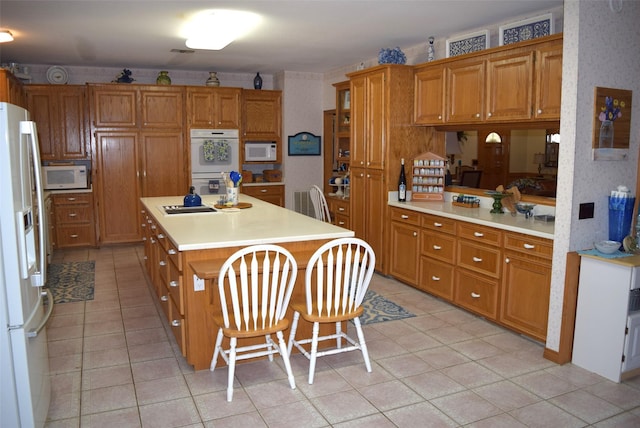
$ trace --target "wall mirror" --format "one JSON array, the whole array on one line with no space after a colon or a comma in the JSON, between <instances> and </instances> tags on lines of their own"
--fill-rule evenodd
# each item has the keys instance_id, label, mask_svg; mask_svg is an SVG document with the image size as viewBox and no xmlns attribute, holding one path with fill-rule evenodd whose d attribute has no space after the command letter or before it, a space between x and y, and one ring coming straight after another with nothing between
<instances>
[{"instance_id":1,"label":"wall mirror","mask_svg":"<svg viewBox=\"0 0 640 428\"><path fill-rule=\"evenodd\" d=\"M496 189L500 184L507 188L514 184L519 188L525 200L547 199L552 205L555 201L559 145L560 137L557 129L514 129L503 127L494 127L489 129L468 130L455 132L447 132L446 137L447 155L451 163L452 185L450 191L457 192L461 190L460 178L463 171L472 169L482 171L479 187L483 191Z\"/></svg>"}]
</instances>

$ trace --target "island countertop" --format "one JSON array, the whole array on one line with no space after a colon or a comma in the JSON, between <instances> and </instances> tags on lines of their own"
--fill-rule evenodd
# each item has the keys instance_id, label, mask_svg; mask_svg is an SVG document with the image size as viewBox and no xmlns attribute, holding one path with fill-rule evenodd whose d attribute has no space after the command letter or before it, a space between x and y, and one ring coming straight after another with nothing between
<instances>
[{"instance_id":1,"label":"island countertop","mask_svg":"<svg viewBox=\"0 0 640 428\"><path fill-rule=\"evenodd\" d=\"M166 214L162 207L168 205L183 205L183 196L141 198L141 201L148 213L152 215L180 251L197 250L243 246L268 243L275 244L279 243L341 238L355 236L353 231L319 221L310 217L263 201L241 193L238 201L253 204L250 208L243 209L219 210L214 213L180 214ZM204 195L202 199L203 205L212 206L217 202L217 197Z\"/></svg>"}]
</instances>

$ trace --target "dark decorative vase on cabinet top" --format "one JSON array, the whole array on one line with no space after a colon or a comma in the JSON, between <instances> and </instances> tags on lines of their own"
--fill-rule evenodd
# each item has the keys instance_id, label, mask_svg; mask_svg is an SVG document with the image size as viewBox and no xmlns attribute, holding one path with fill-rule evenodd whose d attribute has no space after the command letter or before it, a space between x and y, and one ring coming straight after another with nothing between
<instances>
[{"instance_id":1,"label":"dark decorative vase on cabinet top","mask_svg":"<svg viewBox=\"0 0 640 428\"><path fill-rule=\"evenodd\" d=\"M255 77L253 82L254 86L254 89L262 89L262 85L263 81L262 78L258 72Z\"/></svg>"}]
</instances>

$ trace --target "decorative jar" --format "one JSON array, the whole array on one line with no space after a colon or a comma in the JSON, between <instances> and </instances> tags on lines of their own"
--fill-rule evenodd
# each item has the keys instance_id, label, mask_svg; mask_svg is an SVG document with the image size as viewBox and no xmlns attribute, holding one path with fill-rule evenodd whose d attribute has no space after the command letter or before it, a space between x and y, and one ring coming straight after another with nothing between
<instances>
[{"instance_id":1,"label":"decorative jar","mask_svg":"<svg viewBox=\"0 0 640 428\"><path fill-rule=\"evenodd\" d=\"M220 81L217 76L217 72L209 72L209 78L205 81L206 86L213 86L215 87L220 86Z\"/></svg>"},{"instance_id":2,"label":"decorative jar","mask_svg":"<svg viewBox=\"0 0 640 428\"><path fill-rule=\"evenodd\" d=\"M171 85L171 79L169 75L168 76L168 71L160 71L158 75L156 80L156 84L161 85Z\"/></svg>"},{"instance_id":3,"label":"decorative jar","mask_svg":"<svg viewBox=\"0 0 640 428\"><path fill-rule=\"evenodd\" d=\"M262 78L258 72L255 77L253 82L254 86L254 89L261 89L263 81Z\"/></svg>"}]
</instances>

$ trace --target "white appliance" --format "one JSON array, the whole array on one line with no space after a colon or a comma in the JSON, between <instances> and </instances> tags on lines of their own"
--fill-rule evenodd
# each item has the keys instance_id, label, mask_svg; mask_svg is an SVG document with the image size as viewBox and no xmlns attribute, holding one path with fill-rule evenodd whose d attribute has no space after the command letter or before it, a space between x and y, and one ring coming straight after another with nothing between
<instances>
[{"instance_id":1,"label":"white appliance","mask_svg":"<svg viewBox=\"0 0 640 428\"><path fill-rule=\"evenodd\" d=\"M244 149L245 147L245 161L260 161L275 162L277 159L277 144L274 142L245 142Z\"/></svg>"},{"instance_id":2,"label":"white appliance","mask_svg":"<svg viewBox=\"0 0 640 428\"><path fill-rule=\"evenodd\" d=\"M0 186L3 195L0 207L0 309L0 351L2 356L0 366L0 426L28 428L44 426L50 402L50 385L46 330L45 325L53 309L53 297L48 289L45 293L42 288L46 280L46 243L45 239L46 221L43 198L39 151L35 123L30 121L26 109L5 103L0 103Z\"/></svg>"},{"instance_id":3,"label":"white appliance","mask_svg":"<svg viewBox=\"0 0 640 428\"><path fill-rule=\"evenodd\" d=\"M195 187L195 192L201 195L214 194L225 195L226 191L225 174L227 180L229 171L239 171L239 131L235 129L191 129L190 133L191 159L191 185Z\"/></svg>"},{"instance_id":4,"label":"white appliance","mask_svg":"<svg viewBox=\"0 0 640 428\"><path fill-rule=\"evenodd\" d=\"M43 188L46 190L51 190L88 189L90 186L90 168L85 164L76 164L70 163L68 164L50 164L42 167Z\"/></svg>"}]
</instances>

